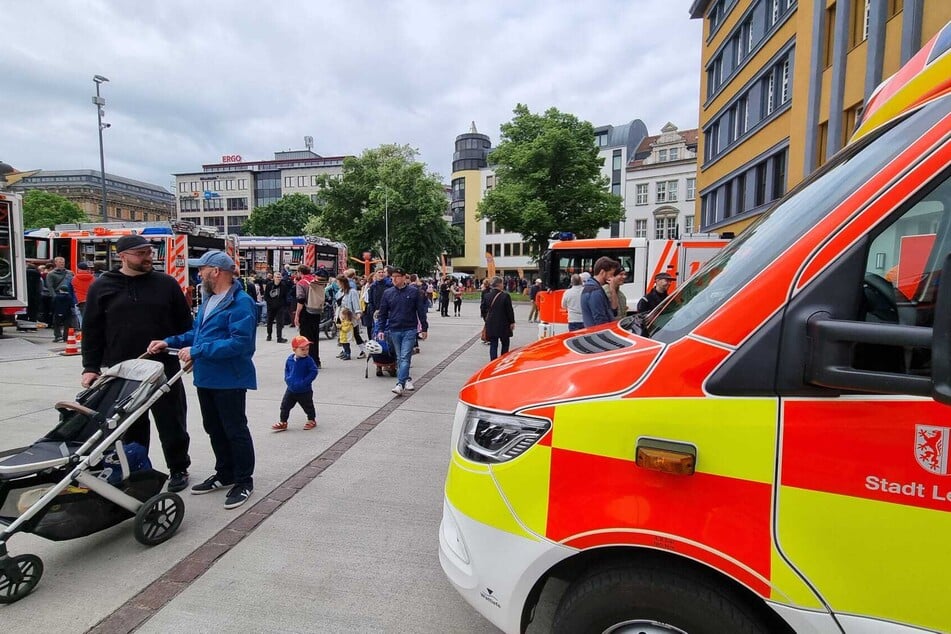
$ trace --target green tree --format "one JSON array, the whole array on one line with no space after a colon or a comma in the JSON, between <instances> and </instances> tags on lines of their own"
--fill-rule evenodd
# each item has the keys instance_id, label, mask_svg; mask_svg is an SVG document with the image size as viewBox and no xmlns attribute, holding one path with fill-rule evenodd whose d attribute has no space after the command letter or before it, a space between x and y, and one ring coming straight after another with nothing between
<instances>
[{"instance_id":1,"label":"green tree","mask_svg":"<svg viewBox=\"0 0 951 634\"><path fill-rule=\"evenodd\" d=\"M305 226L310 218L319 212L319 208L308 196L301 194L293 194L274 202L254 209L243 225L243 231L244 235L267 236L304 236Z\"/></svg>"},{"instance_id":2,"label":"green tree","mask_svg":"<svg viewBox=\"0 0 951 634\"><path fill-rule=\"evenodd\" d=\"M460 249L463 242L462 233L443 220L448 204L443 184L437 175L426 172L426 166L416 160L418 152L409 146L389 144L363 151L362 156L345 158L341 177L325 177L321 179L320 214L307 225L307 231L346 243L355 257L364 251L370 251L375 257L422 275L429 275L436 267L442 251L451 253ZM387 242L387 223L390 254L384 258Z\"/></svg>"},{"instance_id":3,"label":"green tree","mask_svg":"<svg viewBox=\"0 0 951 634\"><path fill-rule=\"evenodd\" d=\"M622 219L624 214L621 198L607 191L608 180L601 173L603 162L594 143L593 125L552 107L542 115L531 113L525 105L517 104L512 121L501 125L501 143L490 153L489 160L496 172L497 184L482 200L477 211L479 217L490 219L503 230L521 233L536 257L559 232L572 232L580 238L594 237L599 229Z\"/></svg>"},{"instance_id":4,"label":"green tree","mask_svg":"<svg viewBox=\"0 0 951 634\"><path fill-rule=\"evenodd\" d=\"M31 190L25 194L23 202L24 228L52 228L58 224L88 222L89 219L84 211L74 202L62 196L51 192L39 190Z\"/></svg>"}]
</instances>

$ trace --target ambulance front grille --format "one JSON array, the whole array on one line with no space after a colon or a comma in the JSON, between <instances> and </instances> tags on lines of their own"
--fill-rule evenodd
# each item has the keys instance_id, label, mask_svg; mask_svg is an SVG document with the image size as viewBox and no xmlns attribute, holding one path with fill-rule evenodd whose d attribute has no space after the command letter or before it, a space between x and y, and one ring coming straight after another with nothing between
<instances>
[{"instance_id":1,"label":"ambulance front grille","mask_svg":"<svg viewBox=\"0 0 951 634\"><path fill-rule=\"evenodd\" d=\"M594 354L622 349L634 345L631 341L620 337L609 330L603 330L595 333L574 337L566 341L566 345L572 350L581 354Z\"/></svg>"}]
</instances>

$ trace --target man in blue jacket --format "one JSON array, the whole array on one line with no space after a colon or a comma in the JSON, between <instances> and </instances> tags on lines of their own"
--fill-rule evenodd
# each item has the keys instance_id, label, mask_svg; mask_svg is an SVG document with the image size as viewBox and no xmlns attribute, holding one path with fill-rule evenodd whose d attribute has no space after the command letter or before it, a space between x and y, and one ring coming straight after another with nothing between
<instances>
[{"instance_id":1,"label":"man in blue jacket","mask_svg":"<svg viewBox=\"0 0 951 634\"><path fill-rule=\"evenodd\" d=\"M618 273L620 266L618 262L607 256L603 256L596 261L591 277L583 283L581 295L581 304L583 323L585 328L610 322L615 320L615 314L610 305L610 301L602 287L607 283Z\"/></svg>"},{"instance_id":2,"label":"man in blue jacket","mask_svg":"<svg viewBox=\"0 0 951 634\"><path fill-rule=\"evenodd\" d=\"M255 351L256 318L257 310L255 303L236 280L233 260L222 251L208 251L198 260L189 260L189 266L198 266L204 299L191 330L182 334L150 342L148 351L154 354L168 347L179 348L179 359L184 363L193 363L193 382L196 387L205 430L209 436L216 460L215 474L190 489L193 494L203 494L231 486L224 505L226 509L236 508L246 502L253 491L254 450L246 415L246 393L248 389L256 389L256 376L252 358Z\"/></svg>"},{"instance_id":3,"label":"man in blue jacket","mask_svg":"<svg viewBox=\"0 0 951 634\"><path fill-rule=\"evenodd\" d=\"M426 340L428 328L426 300L415 285L408 284L408 278L403 268L394 268L391 274L393 285L384 292L380 302L378 319L393 343L397 356L397 384L391 391L398 396L402 396L404 391L413 391L415 387L409 374L411 358L418 331L419 339ZM382 332L377 337L383 338Z\"/></svg>"}]
</instances>

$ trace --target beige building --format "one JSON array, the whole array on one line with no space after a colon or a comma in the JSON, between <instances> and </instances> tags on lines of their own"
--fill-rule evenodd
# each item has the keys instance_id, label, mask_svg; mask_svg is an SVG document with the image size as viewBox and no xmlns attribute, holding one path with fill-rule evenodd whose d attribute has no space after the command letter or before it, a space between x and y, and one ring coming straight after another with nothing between
<instances>
[{"instance_id":1,"label":"beige building","mask_svg":"<svg viewBox=\"0 0 951 634\"><path fill-rule=\"evenodd\" d=\"M178 218L206 226L216 227L219 232L240 235L242 226L253 209L276 201L287 195L302 194L315 198L319 190L318 180L321 175L338 176L342 174L344 157L324 157L308 150L274 152L274 160L246 161L239 155L222 156L220 162L203 165L201 172L175 173L176 207Z\"/></svg>"},{"instance_id":2,"label":"beige building","mask_svg":"<svg viewBox=\"0 0 951 634\"><path fill-rule=\"evenodd\" d=\"M106 205L109 221L170 221L174 216L174 197L167 189L148 183L106 173ZM92 221L102 220L102 182L99 171L89 170L40 170L19 180L8 189L23 193L32 190L50 191L78 204Z\"/></svg>"}]
</instances>

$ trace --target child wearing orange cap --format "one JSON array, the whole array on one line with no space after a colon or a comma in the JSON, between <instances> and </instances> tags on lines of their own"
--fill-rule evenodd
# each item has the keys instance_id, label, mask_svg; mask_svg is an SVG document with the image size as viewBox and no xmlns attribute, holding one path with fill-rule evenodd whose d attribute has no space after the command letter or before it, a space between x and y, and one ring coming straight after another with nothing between
<instances>
[{"instance_id":1,"label":"child wearing orange cap","mask_svg":"<svg viewBox=\"0 0 951 634\"><path fill-rule=\"evenodd\" d=\"M309 348L312 342L303 336L294 336L290 342L293 352L285 362L285 382L287 386L280 408L280 421L271 426L273 431L280 432L288 429L288 420L291 409L297 404L301 406L308 418L303 429L310 430L316 427L316 413L313 398L313 381L317 378L318 370L316 363L309 354Z\"/></svg>"}]
</instances>

